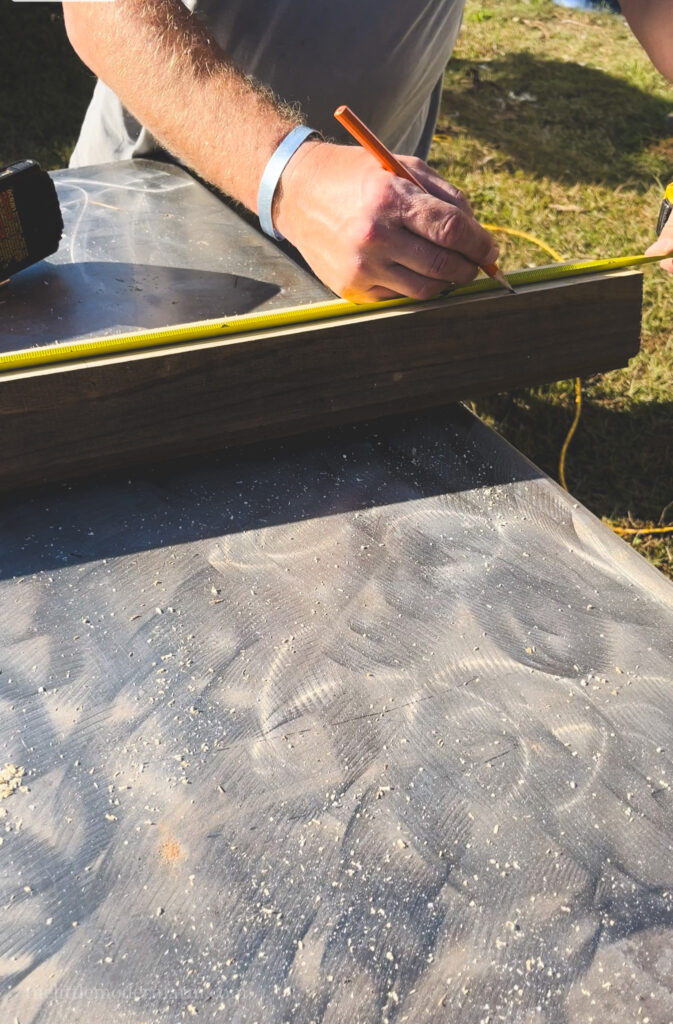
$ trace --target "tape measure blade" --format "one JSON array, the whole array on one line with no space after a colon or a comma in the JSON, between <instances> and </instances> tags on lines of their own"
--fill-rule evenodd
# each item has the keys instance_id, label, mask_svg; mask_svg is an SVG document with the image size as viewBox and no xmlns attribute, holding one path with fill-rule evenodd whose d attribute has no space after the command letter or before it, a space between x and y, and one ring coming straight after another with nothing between
<instances>
[{"instance_id":1,"label":"tape measure blade","mask_svg":"<svg viewBox=\"0 0 673 1024\"><path fill-rule=\"evenodd\" d=\"M169 327L130 332L126 334L88 338L66 343L57 343L32 349L11 351L0 355L0 371L13 370L61 362L112 355L122 352L237 335L251 332L369 311L380 308L414 302L410 299L389 300L385 303L358 305L339 299L326 302L259 313L252 313L173 325Z\"/></svg>"},{"instance_id":2,"label":"tape measure blade","mask_svg":"<svg viewBox=\"0 0 673 1024\"><path fill-rule=\"evenodd\" d=\"M0 354L0 372L22 369L81 359L94 358L142 349L245 334L251 332L370 313L381 312L392 308L424 304L408 297L363 304L358 304L337 298L310 305L192 322L109 337L101 337ZM664 257L637 255L547 265L508 273L508 279L515 286L540 283L593 273L607 272L660 261ZM454 289L445 296L447 300L501 289L500 284L490 278L481 278Z\"/></svg>"}]
</instances>

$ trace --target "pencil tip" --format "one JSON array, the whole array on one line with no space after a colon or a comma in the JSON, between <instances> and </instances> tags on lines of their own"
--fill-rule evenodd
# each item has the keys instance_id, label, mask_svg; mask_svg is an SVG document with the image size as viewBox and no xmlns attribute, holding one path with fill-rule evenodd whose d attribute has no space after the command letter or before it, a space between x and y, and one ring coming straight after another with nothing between
<instances>
[{"instance_id":1,"label":"pencil tip","mask_svg":"<svg viewBox=\"0 0 673 1024\"><path fill-rule=\"evenodd\" d=\"M509 282L502 271L496 263L489 263L481 266L481 269L490 277L498 282L501 286L505 288L513 294L517 294L515 290Z\"/></svg>"},{"instance_id":2,"label":"pencil tip","mask_svg":"<svg viewBox=\"0 0 673 1024\"><path fill-rule=\"evenodd\" d=\"M512 294L516 294L516 292L512 285L509 282L502 271L498 269L498 273L496 274L496 278L501 285L505 288Z\"/></svg>"}]
</instances>

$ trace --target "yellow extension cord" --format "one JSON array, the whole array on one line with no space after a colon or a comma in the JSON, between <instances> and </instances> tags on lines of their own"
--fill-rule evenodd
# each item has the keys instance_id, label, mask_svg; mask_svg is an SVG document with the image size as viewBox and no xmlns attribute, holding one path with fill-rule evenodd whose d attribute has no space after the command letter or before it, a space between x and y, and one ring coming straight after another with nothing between
<instances>
[{"instance_id":1,"label":"yellow extension cord","mask_svg":"<svg viewBox=\"0 0 673 1024\"><path fill-rule=\"evenodd\" d=\"M563 488L568 492L565 473L566 458L569 445L577 429L582 411L582 392L580 378L574 378L575 398L575 415L561 449L558 468L559 480ZM556 261L560 262L564 259L560 254L545 242L531 234L520 230L493 224L482 224L486 229L493 232L499 232L524 239L538 246ZM632 528L619 527L608 524L614 532L623 537L634 537L640 534L673 534L673 526Z\"/></svg>"}]
</instances>

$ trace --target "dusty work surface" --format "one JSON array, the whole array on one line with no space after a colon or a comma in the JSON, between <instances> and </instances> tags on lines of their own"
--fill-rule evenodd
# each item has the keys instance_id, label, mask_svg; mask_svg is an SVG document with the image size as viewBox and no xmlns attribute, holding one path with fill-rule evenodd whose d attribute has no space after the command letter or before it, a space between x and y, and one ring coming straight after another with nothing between
<instances>
[{"instance_id":1,"label":"dusty work surface","mask_svg":"<svg viewBox=\"0 0 673 1024\"><path fill-rule=\"evenodd\" d=\"M454 408L252 451L233 461L60 488L4 504L0 596L1 767L9 765L0 803L2 904L0 1020L23 1024L175 1024L182 1021L364 1023L390 1021L663 1024L673 1019L673 746L673 588L655 570L465 410Z\"/></svg>"},{"instance_id":2,"label":"dusty work surface","mask_svg":"<svg viewBox=\"0 0 673 1024\"><path fill-rule=\"evenodd\" d=\"M174 166L144 159L57 172L53 175L64 220L64 235L57 253L16 276L0 294L0 352L93 336L116 334L288 305L288 293L295 304L317 301L332 294L186 172Z\"/></svg>"}]
</instances>

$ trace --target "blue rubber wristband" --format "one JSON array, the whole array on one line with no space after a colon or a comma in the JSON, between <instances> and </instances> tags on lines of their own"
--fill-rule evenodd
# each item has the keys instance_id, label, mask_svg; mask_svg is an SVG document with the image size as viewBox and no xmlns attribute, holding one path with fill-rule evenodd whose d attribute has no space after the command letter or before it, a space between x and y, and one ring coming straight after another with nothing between
<instances>
[{"instance_id":1,"label":"blue rubber wristband","mask_svg":"<svg viewBox=\"0 0 673 1024\"><path fill-rule=\"evenodd\" d=\"M280 241L284 238L274 227L272 217L272 205L276 189L281 176L287 164L296 151L309 136L318 134L315 130L304 125L300 125L293 129L281 142L270 158L264 170L259 186L257 200L259 221L262 229L267 235Z\"/></svg>"}]
</instances>

